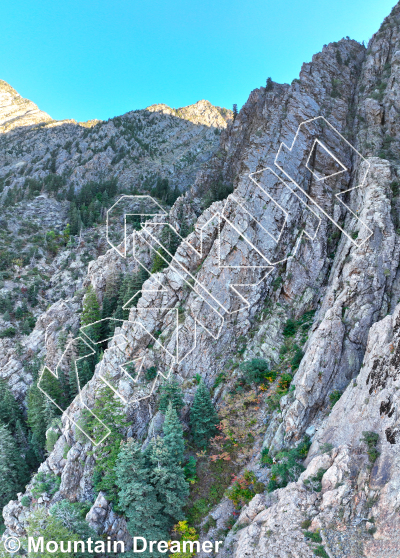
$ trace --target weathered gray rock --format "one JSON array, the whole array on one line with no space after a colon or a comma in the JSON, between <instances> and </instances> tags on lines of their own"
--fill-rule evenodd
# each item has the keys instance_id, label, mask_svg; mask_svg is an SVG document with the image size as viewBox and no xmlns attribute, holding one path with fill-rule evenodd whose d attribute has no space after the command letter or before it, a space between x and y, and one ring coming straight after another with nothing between
<instances>
[{"instance_id":1,"label":"weathered gray rock","mask_svg":"<svg viewBox=\"0 0 400 558\"><path fill-rule=\"evenodd\" d=\"M173 354L178 336L181 364L172 371L185 388L186 404L194 395L189 383L198 372L210 386L224 369L227 383L213 394L218 406L237 378L228 361L257 356L279 363L286 319L297 319L311 309L318 310L307 340L302 341L304 356L293 383L297 387L280 400L280 410L267 413L260 405L266 431L256 441L255 447L270 447L272 452L299 439L307 432L313 439L306 470L297 481L270 494L257 495L244 510L226 539L221 557L312 557L315 546L305 538L302 522L308 518L311 530L321 529L322 544L333 558L398 556L398 526L398 444L397 357L400 285L399 258L400 209L398 199L399 124L398 76L400 56L399 5L366 48L348 38L326 46L301 69L300 79L289 85L274 84L272 91L254 90L238 116L222 133L218 152L200 168L193 188L177 201L170 217L176 223L180 209L197 218L195 229L177 251L175 261L161 273L155 274L145 283L143 295L125 323L118 327L93 378L63 416L62 435L42 467L62 476L59 497L94 501L90 479L94 465L90 442L84 446L76 438L72 420L79 419L83 403L92 408L100 385L100 366L107 368L113 387L127 398L149 397L125 407L132 424L128 435L146 441L161 428L161 416L155 415L156 397L147 384L128 382L119 366L131 358L144 357L166 374L174 363ZM316 231L315 214L278 179L288 179L273 163L281 141L290 146L300 123L322 115L367 158L371 169L364 184L347 195L348 210L306 168L311 150L306 136L301 136L293 152L283 151L283 166L328 215L351 236L337 235L333 223L322 216L315 239L303 237L293 258L288 259L302 230ZM70 170L72 183L96 177L110 165L117 152L107 143L114 137L119 150L127 148L126 139L117 135L118 120L91 129L86 138L79 136L81 155L89 158L84 164L75 148L58 150L57 170ZM177 141L197 142L202 132L184 120L222 128L221 114L202 102L195 109L178 114L164 106L149 107L147 114L125 116L132 123L150 117L156 130L169 130L175 151L160 170L185 154ZM129 241L125 259L112 250L91 263L83 285L92 284L101 302L109 276L120 271L132 271L136 266ZM314 131L314 139L324 132L324 140L346 166L333 191L350 189L358 184L367 163L358 164L356 154L329 129ZM97 532L126 537L124 520L116 516L103 494L99 494L87 518ZM218 179L236 186L233 195L201 212L201 198ZM23 534L26 511L15 500L5 507L6 534ZM50 365L56 361L56 333L50 323L54 316L50 309L36 326L42 332L48 329L47 358ZM214 537L233 513L233 504L224 498L211 513L218 525L206 535ZM379 457L371 470L365 443L359 440L365 430L379 433ZM39 139L51 145L63 135L65 142L75 124L47 126ZM260 181L276 203L256 192L248 174L273 166L276 176L264 174ZM114 166L123 184L144 170L142 165L125 169L123 159ZM151 243L142 236L135 246L147 266L151 260ZM265 482L270 476L253 457L247 464ZM179 328L174 332L168 308L180 306ZM333 390L345 391L331 412L329 396ZM9 354L7 378L12 379L19 369ZM279 233L284 211L288 221L278 243L270 236ZM53 327L74 321L75 307ZM164 345L152 344L150 334L158 331ZM266 278L265 262L279 262ZM145 156L132 142L131 153L140 158ZM259 226L251 216L258 216L269 232ZM374 519L377 530L374 535L367 531ZM35 176L43 176L43 168L35 167ZM314 477L323 469L321 484ZM335 163L322 158L331 170Z\"/></svg>"}]
</instances>

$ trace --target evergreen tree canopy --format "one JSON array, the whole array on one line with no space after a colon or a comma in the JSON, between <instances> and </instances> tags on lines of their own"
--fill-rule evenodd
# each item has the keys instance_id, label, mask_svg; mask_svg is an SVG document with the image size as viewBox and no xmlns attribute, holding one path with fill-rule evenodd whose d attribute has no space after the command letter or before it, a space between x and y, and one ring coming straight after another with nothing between
<instances>
[{"instance_id":1,"label":"evergreen tree canopy","mask_svg":"<svg viewBox=\"0 0 400 558\"><path fill-rule=\"evenodd\" d=\"M96 294L91 284L84 298L82 314L81 315L81 327L89 325L100 320L101 319L101 315L99 303L98 303ZM90 327L90 334L87 327L84 331L95 342L99 340L101 326L100 324L96 324Z\"/></svg>"},{"instance_id":2,"label":"evergreen tree canopy","mask_svg":"<svg viewBox=\"0 0 400 558\"><path fill-rule=\"evenodd\" d=\"M137 441L131 441L123 446L119 454L116 466L116 482L119 489L119 506L125 513L128 520L128 531L133 536L142 536L148 540L168 540L168 525L162 511L162 505L157 499L157 491L150 481L150 469ZM145 558L158 555L147 551L141 554Z\"/></svg>"},{"instance_id":3,"label":"evergreen tree canopy","mask_svg":"<svg viewBox=\"0 0 400 558\"><path fill-rule=\"evenodd\" d=\"M29 515L27 530L28 536L36 538L43 536L45 541L54 541L59 543L62 541L71 541L73 548L73 541L79 541L80 537L66 528L60 519L49 514L45 508L39 508ZM45 545L44 552L29 552L29 558L76 558L83 555L82 553L66 552L62 552L60 548L55 552L48 552ZM65 548L67 551L67 542L65 542Z\"/></svg>"},{"instance_id":4,"label":"evergreen tree canopy","mask_svg":"<svg viewBox=\"0 0 400 558\"><path fill-rule=\"evenodd\" d=\"M190 422L194 441L198 447L206 448L207 447L209 440L218 433L216 426L219 422L218 416L213 406L208 388L207 387L202 379L197 389L190 414Z\"/></svg>"},{"instance_id":5,"label":"evergreen tree canopy","mask_svg":"<svg viewBox=\"0 0 400 558\"><path fill-rule=\"evenodd\" d=\"M168 265L167 258L167 254L164 249L160 247L156 252L154 256L153 262L152 264L151 273L156 273L162 271Z\"/></svg>"},{"instance_id":6,"label":"evergreen tree canopy","mask_svg":"<svg viewBox=\"0 0 400 558\"><path fill-rule=\"evenodd\" d=\"M74 360L73 362L72 360L70 369L68 375L69 389L69 393L71 400L78 394L78 387L76 370L76 366Z\"/></svg>"},{"instance_id":7,"label":"evergreen tree canopy","mask_svg":"<svg viewBox=\"0 0 400 558\"><path fill-rule=\"evenodd\" d=\"M182 409L184 405L183 394L178 381L174 378L162 385L159 390L160 394L160 401L159 410L165 414L171 401L174 409L178 412Z\"/></svg>"},{"instance_id":8,"label":"evergreen tree canopy","mask_svg":"<svg viewBox=\"0 0 400 558\"><path fill-rule=\"evenodd\" d=\"M189 486L185 478L185 473L181 464L183 460L184 448L183 431L175 410L170 402L167 412L163 429L164 437L151 441L143 453L139 443L132 440L121 447L115 467L116 483L119 489L119 508L124 511L128 520L128 530L132 536L142 536L149 540L167 540L169 531L176 522L184 519L183 509L189 492ZM162 556L158 553L147 551L141 555L147 558Z\"/></svg>"},{"instance_id":9,"label":"evergreen tree canopy","mask_svg":"<svg viewBox=\"0 0 400 558\"><path fill-rule=\"evenodd\" d=\"M204 208L208 208L213 202L223 200L229 196L233 191L233 185L228 183L224 183L222 175L221 174L217 181L213 181L210 185L209 190L208 190L204 199Z\"/></svg>"},{"instance_id":10,"label":"evergreen tree canopy","mask_svg":"<svg viewBox=\"0 0 400 558\"><path fill-rule=\"evenodd\" d=\"M158 272L165 268L172 259L181 241L180 237L174 230L171 226L166 224L161 231L160 240L161 247L157 250L154 256L153 263L151 271L153 273Z\"/></svg>"},{"instance_id":11,"label":"evergreen tree canopy","mask_svg":"<svg viewBox=\"0 0 400 558\"><path fill-rule=\"evenodd\" d=\"M172 189L169 184L169 182L167 178L158 177L156 184L150 191L151 195L160 199L169 205L172 206L180 194L179 188L176 186Z\"/></svg>"},{"instance_id":12,"label":"evergreen tree canopy","mask_svg":"<svg viewBox=\"0 0 400 558\"><path fill-rule=\"evenodd\" d=\"M47 429L47 424L45 410L45 396L39 389L36 383L33 383L28 391L27 400L27 422L32 432L32 442L33 448L39 459L42 455L42 451L45 445L45 433Z\"/></svg>"},{"instance_id":13,"label":"evergreen tree canopy","mask_svg":"<svg viewBox=\"0 0 400 558\"><path fill-rule=\"evenodd\" d=\"M149 455L151 466L151 475L150 473L151 484L156 488L157 498L158 502L162 504L162 513L169 529L178 521L184 519L183 509L189 492L189 485L185 477L184 469L175 460L175 451L169 447L168 441L162 438L158 438L149 445L148 455Z\"/></svg>"},{"instance_id":14,"label":"evergreen tree canopy","mask_svg":"<svg viewBox=\"0 0 400 558\"><path fill-rule=\"evenodd\" d=\"M22 414L20 409L5 380L0 379L0 422L8 426L11 432L14 432L18 421L22 421Z\"/></svg>"},{"instance_id":15,"label":"evergreen tree canopy","mask_svg":"<svg viewBox=\"0 0 400 558\"><path fill-rule=\"evenodd\" d=\"M29 479L29 473L25 461L21 456L19 452L15 441L10 432L5 425L0 424L0 508L3 508L10 500L14 498L16 494L24 485Z\"/></svg>"},{"instance_id":16,"label":"evergreen tree canopy","mask_svg":"<svg viewBox=\"0 0 400 558\"><path fill-rule=\"evenodd\" d=\"M245 362L240 365L240 369L245 373L243 379L249 384L258 384L262 383L268 379L271 375L267 361L260 358L256 358Z\"/></svg>"},{"instance_id":17,"label":"evergreen tree canopy","mask_svg":"<svg viewBox=\"0 0 400 558\"><path fill-rule=\"evenodd\" d=\"M90 366L88 361L86 359L83 363L81 370L79 379L80 381L80 385L81 389L85 386L92 377L93 373Z\"/></svg>"},{"instance_id":18,"label":"evergreen tree canopy","mask_svg":"<svg viewBox=\"0 0 400 558\"><path fill-rule=\"evenodd\" d=\"M183 430L176 411L172 404L171 400L170 402L165 416L165 420L163 426L164 442L169 452L171 460L179 465L183 463L184 451L185 447L183 435Z\"/></svg>"}]
</instances>

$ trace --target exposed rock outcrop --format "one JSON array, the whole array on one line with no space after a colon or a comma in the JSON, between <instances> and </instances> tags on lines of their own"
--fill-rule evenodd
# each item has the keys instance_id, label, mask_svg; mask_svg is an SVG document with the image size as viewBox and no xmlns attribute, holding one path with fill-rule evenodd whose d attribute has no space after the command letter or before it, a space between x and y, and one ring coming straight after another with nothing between
<instances>
[{"instance_id":1,"label":"exposed rock outcrop","mask_svg":"<svg viewBox=\"0 0 400 558\"><path fill-rule=\"evenodd\" d=\"M189 381L199 373L211 387L220 373L225 372L225 384L214 392L214 402L220 406L238 376L231 361L260 356L290 372L283 330L288 319L298 320L308 312L317 310L311 329L302 328L300 358L304 354L290 390L266 416L264 436L255 443L269 448L272 453L296 443L306 432L313 438L306 469L295 482L269 493L259 494L246 506L224 543L221 557L311 557L318 543L334 558L398 556L399 539L389 534L398 530L397 384L400 277L399 266L399 227L400 217L398 171L400 131L397 116L399 99L396 81L400 47L400 6L396 6L367 48L347 38L327 46L302 68L299 81L254 90L237 117L222 132L218 151L201 167L192 189L178 199L170 214L173 222L182 210L197 219L194 230L178 248L174 259L162 273L154 273L143 286L143 294L125 322L117 328L92 379L63 415L61 436L42 468L62 477L59 491L47 501L35 502L32 506L48 506L60 496L76 500L95 500L91 480L94 464L91 443L79 441L71 419L78 420L84 404L92 408L101 383L101 369L107 370L110 383L126 400L147 397L124 408L132 421L129 435L148 442L150 425L156 430L156 394L148 384L128 382L120 366L127 360L143 356L165 374L171 369L183 386L186 405L194 397ZM203 100L192 110L174 111L163 105L150 106L146 114L127 114L131 125L150 117L157 129L165 127L195 141L199 131L182 119L222 128L221 109L212 110ZM92 284L101 302L109 275L136 267L129 240L125 259L112 249L90 264L84 285ZM125 520L116 516L101 493L86 518L98 532L127 538ZM5 507L6 534L23 533L28 511L15 501ZM235 185L234 193L201 212L201 198L217 180ZM108 168L115 149L108 146L97 159L74 168L70 178L87 177L100 159L102 168ZM92 144L83 146L93 154L102 133L114 138L119 121L109 122L93 132ZM371 460L362 432L378 433L380 457ZM219 526L232 514L232 505L225 498L212 513ZM153 244L138 234L136 249L148 266ZM334 172L337 162L313 147L322 138L327 152L333 151L345 171ZM324 116L330 125L318 123L297 134L300 123ZM269 478L252 459L248 464L263 481ZM174 330L169 309L179 308L179 326ZM57 165L71 169L69 157L61 151ZM36 327L50 329L51 311ZM331 411L332 395L344 393ZM173 357L179 337L179 367ZM128 175L116 162L119 177L126 179ZM58 325L74 318L68 313ZM206 136L215 132L211 128L201 131ZM46 348L50 364L52 344ZM275 158L283 141L287 146ZM324 181L317 174L327 169ZM151 342L156 331L158 343Z\"/></svg>"},{"instance_id":2,"label":"exposed rock outcrop","mask_svg":"<svg viewBox=\"0 0 400 558\"><path fill-rule=\"evenodd\" d=\"M0 79L0 133L6 133L17 127L26 126L30 126L53 121L49 115L42 111L31 101L22 97L8 84L4 81Z\"/></svg>"}]
</instances>

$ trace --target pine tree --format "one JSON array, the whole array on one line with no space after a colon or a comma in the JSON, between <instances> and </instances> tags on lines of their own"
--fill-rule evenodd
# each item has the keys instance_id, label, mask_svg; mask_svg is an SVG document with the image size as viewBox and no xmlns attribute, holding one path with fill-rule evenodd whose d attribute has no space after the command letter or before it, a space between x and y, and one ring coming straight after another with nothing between
<instances>
[{"instance_id":1,"label":"pine tree","mask_svg":"<svg viewBox=\"0 0 400 558\"><path fill-rule=\"evenodd\" d=\"M74 197L74 188L73 184L71 184L68 190L66 195L66 199L71 202L73 201Z\"/></svg>"},{"instance_id":2,"label":"pine tree","mask_svg":"<svg viewBox=\"0 0 400 558\"><path fill-rule=\"evenodd\" d=\"M45 413L45 396L39 389L35 383L33 383L28 391L27 400L27 422L32 432L32 442L36 455L39 455L45 444L45 434L47 427Z\"/></svg>"},{"instance_id":3,"label":"pine tree","mask_svg":"<svg viewBox=\"0 0 400 558\"><path fill-rule=\"evenodd\" d=\"M157 498L158 502L162 504L162 513L167 522L168 530L179 521L184 519L183 509L189 492L189 486L185 478L184 468L175 461L176 454L174 450L170 450L167 439L158 438L150 444L149 456L152 469L150 477L152 485L156 488Z\"/></svg>"},{"instance_id":4,"label":"pine tree","mask_svg":"<svg viewBox=\"0 0 400 558\"><path fill-rule=\"evenodd\" d=\"M187 220L182 219L181 223L180 234L182 238L185 238L189 235L190 231L189 227L186 221Z\"/></svg>"},{"instance_id":5,"label":"pine tree","mask_svg":"<svg viewBox=\"0 0 400 558\"><path fill-rule=\"evenodd\" d=\"M141 270L138 270L137 272L133 274L131 281L131 288L133 295L138 293L142 290L143 282L147 279L148 275L143 274ZM132 301L131 306L135 308L140 297L138 294Z\"/></svg>"},{"instance_id":6,"label":"pine tree","mask_svg":"<svg viewBox=\"0 0 400 558\"><path fill-rule=\"evenodd\" d=\"M106 319L111 317L112 313L112 309L111 302L107 294L105 294L102 305L101 316L102 321L100 325L100 339L103 340L108 338L111 336L110 327L110 320Z\"/></svg>"},{"instance_id":7,"label":"pine tree","mask_svg":"<svg viewBox=\"0 0 400 558\"><path fill-rule=\"evenodd\" d=\"M160 240L161 247L156 251L153 262L152 269L152 273L158 272L165 268L172 259L180 243L180 238L179 236L170 225L165 225L161 231Z\"/></svg>"},{"instance_id":8,"label":"pine tree","mask_svg":"<svg viewBox=\"0 0 400 558\"><path fill-rule=\"evenodd\" d=\"M79 211L76 207L74 203L71 203L70 209L69 212L69 220L71 235L78 235L81 227L80 216Z\"/></svg>"},{"instance_id":9,"label":"pine tree","mask_svg":"<svg viewBox=\"0 0 400 558\"><path fill-rule=\"evenodd\" d=\"M46 397L44 404L44 418L46 426L46 430L45 431L49 428L54 419L59 415L59 409L47 398Z\"/></svg>"},{"instance_id":10,"label":"pine tree","mask_svg":"<svg viewBox=\"0 0 400 558\"><path fill-rule=\"evenodd\" d=\"M122 317L117 319L128 319L129 311L123 308L124 305L131 297L129 293L130 289L130 279L128 275L126 275L121 282L120 287L118 292L118 296L117 307L118 315Z\"/></svg>"},{"instance_id":11,"label":"pine tree","mask_svg":"<svg viewBox=\"0 0 400 558\"><path fill-rule=\"evenodd\" d=\"M91 284L85 296L83 304L83 308L81 316L81 327L89 325L99 321L101 319L101 315L99 303L98 303L96 294ZM100 336L100 324L96 324L90 327L90 333L88 328L84 329L85 333L95 342L99 340Z\"/></svg>"},{"instance_id":12,"label":"pine tree","mask_svg":"<svg viewBox=\"0 0 400 558\"><path fill-rule=\"evenodd\" d=\"M273 88L273 83L271 77L268 77L266 81L266 91L271 91Z\"/></svg>"},{"instance_id":13,"label":"pine tree","mask_svg":"<svg viewBox=\"0 0 400 558\"><path fill-rule=\"evenodd\" d=\"M165 251L161 246L156 252L154 256L153 262L152 264L151 273L156 273L162 271L168 264L166 260L167 259L167 255Z\"/></svg>"},{"instance_id":14,"label":"pine tree","mask_svg":"<svg viewBox=\"0 0 400 558\"><path fill-rule=\"evenodd\" d=\"M157 501L157 491L150 481L150 471L145 456L141 451L140 446L137 441L131 441L123 446L119 454L116 466L116 482L119 489L119 506L125 513L128 520L128 531L133 536L142 536L148 540L167 540L168 532L168 524L162 512L162 504ZM142 556L148 558L158 555L146 551Z\"/></svg>"},{"instance_id":15,"label":"pine tree","mask_svg":"<svg viewBox=\"0 0 400 558\"><path fill-rule=\"evenodd\" d=\"M58 368L59 382L62 393L62 399L63 403L62 408L63 408L69 404L71 400L70 392L69 387L68 378L65 372L60 367Z\"/></svg>"},{"instance_id":16,"label":"pine tree","mask_svg":"<svg viewBox=\"0 0 400 558\"><path fill-rule=\"evenodd\" d=\"M59 378L56 378L53 374L49 369L45 368L41 376L40 382L40 386L42 390L48 397L43 394L44 400L48 400L49 397L57 405L52 404L56 410L56 405L62 408L64 404L64 398L61 387Z\"/></svg>"},{"instance_id":17,"label":"pine tree","mask_svg":"<svg viewBox=\"0 0 400 558\"><path fill-rule=\"evenodd\" d=\"M15 442L10 432L5 425L0 424L0 508L3 508L9 501L15 497L17 492L22 488L23 482L27 482L27 468L25 462L20 455Z\"/></svg>"},{"instance_id":18,"label":"pine tree","mask_svg":"<svg viewBox=\"0 0 400 558\"><path fill-rule=\"evenodd\" d=\"M218 433L216 427L219 421L218 416L213 406L208 388L207 387L202 379L196 392L192 408L190 414L190 422L194 441L198 447L206 448L210 439Z\"/></svg>"},{"instance_id":19,"label":"pine tree","mask_svg":"<svg viewBox=\"0 0 400 558\"><path fill-rule=\"evenodd\" d=\"M26 465L27 469L26 470L27 476L29 471L31 471L37 467L38 463L34 452L31 446L30 441L29 435L26 431L25 427L22 421L18 420L16 424L15 432L14 437L18 447L18 449L22 459Z\"/></svg>"},{"instance_id":20,"label":"pine tree","mask_svg":"<svg viewBox=\"0 0 400 558\"><path fill-rule=\"evenodd\" d=\"M113 315L113 318L116 320L123 320L124 318L124 312L122 308L122 306L118 305ZM112 324L113 330L118 326L118 322L114 322L114 324Z\"/></svg>"},{"instance_id":21,"label":"pine tree","mask_svg":"<svg viewBox=\"0 0 400 558\"><path fill-rule=\"evenodd\" d=\"M163 426L164 442L169 452L171 458L175 463L180 465L183 462L185 445L183 435L183 430L179 420L175 409L170 401L165 417L165 420Z\"/></svg>"},{"instance_id":22,"label":"pine tree","mask_svg":"<svg viewBox=\"0 0 400 558\"><path fill-rule=\"evenodd\" d=\"M31 331L31 329L30 325L29 320L24 320L24 321L21 327L21 333L24 335L29 335Z\"/></svg>"},{"instance_id":23,"label":"pine tree","mask_svg":"<svg viewBox=\"0 0 400 558\"><path fill-rule=\"evenodd\" d=\"M88 361L86 359L83 363L80 375L80 385L81 389L89 382L93 375L93 371L92 371Z\"/></svg>"},{"instance_id":24,"label":"pine tree","mask_svg":"<svg viewBox=\"0 0 400 558\"><path fill-rule=\"evenodd\" d=\"M171 401L174 409L178 412L181 410L184 405L183 394L178 382L175 378L163 384L160 388L160 401L159 410L165 414Z\"/></svg>"},{"instance_id":25,"label":"pine tree","mask_svg":"<svg viewBox=\"0 0 400 558\"><path fill-rule=\"evenodd\" d=\"M169 226L168 237L168 250L172 256L174 256L181 242L181 240L178 234L170 227Z\"/></svg>"},{"instance_id":26,"label":"pine tree","mask_svg":"<svg viewBox=\"0 0 400 558\"><path fill-rule=\"evenodd\" d=\"M127 286L123 299L123 306L125 306L124 313L125 318L128 319L129 317L130 308L132 304L133 301L131 300L135 293L132 289L132 280L131 278L127 278Z\"/></svg>"},{"instance_id":27,"label":"pine tree","mask_svg":"<svg viewBox=\"0 0 400 558\"><path fill-rule=\"evenodd\" d=\"M9 428L11 432L14 432L18 421L22 421L22 414L20 409L5 380L0 379L0 422L4 424Z\"/></svg>"},{"instance_id":28,"label":"pine tree","mask_svg":"<svg viewBox=\"0 0 400 558\"><path fill-rule=\"evenodd\" d=\"M139 271L139 275L141 283L141 288L144 283L150 276L150 275L146 268L145 268L141 266Z\"/></svg>"},{"instance_id":29,"label":"pine tree","mask_svg":"<svg viewBox=\"0 0 400 558\"><path fill-rule=\"evenodd\" d=\"M114 271L108 278L106 283L106 287L105 296L109 299L111 308L111 315L115 310L117 306L118 297L118 293L123 280L122 272L117 275Z\"/></svg>"},{"instance_id":30,"label":"pine tree","mask_svg":"<svg viewBox=\"0 0 400 558\"><path fill-rule=\"evenodd\" d=\"M69 393L72 400L78 393L78 387L77 376L75 366L75 362L73 362L72 361L70 370L68 375L69 377Z\"/></svg>"},{"instance_id":31,"label":"pine tree","mask_svg":"<svg viewBox=\"0 0 400 558\"><path fill-rule=\"evenodd\" d=\"M238 114L237 104L233 104L233 120L236 120L236 118Z\"/></svg>"}]
</instances>

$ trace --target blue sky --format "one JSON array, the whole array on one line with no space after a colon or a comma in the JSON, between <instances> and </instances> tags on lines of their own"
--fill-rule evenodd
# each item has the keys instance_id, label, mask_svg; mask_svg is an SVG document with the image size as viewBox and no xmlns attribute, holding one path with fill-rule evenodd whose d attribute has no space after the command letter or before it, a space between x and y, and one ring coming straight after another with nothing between
<instances>
[{"instance_id":1,"label":"blue sky","mask_svg":"<svg viewBox=\"0 0 400 558\"><path fill-rule=\"evenodd\" d=\"M165 103L175 108L206 99L214 104L231 108L233 103L243 106L251 90L264 84L268 76L279 82L289 82L298 76L302 62L306 62L326 44L346 36L366 43L395 4L394 0L251 0L247 2L235 0L75 0L49 1L15 0L2 5L0 24L0 78L8 82L23 96L29 98L56 119L73 118L79 121L95 118L105 119L156 103Z\"/></svg>"}]
</instances>

